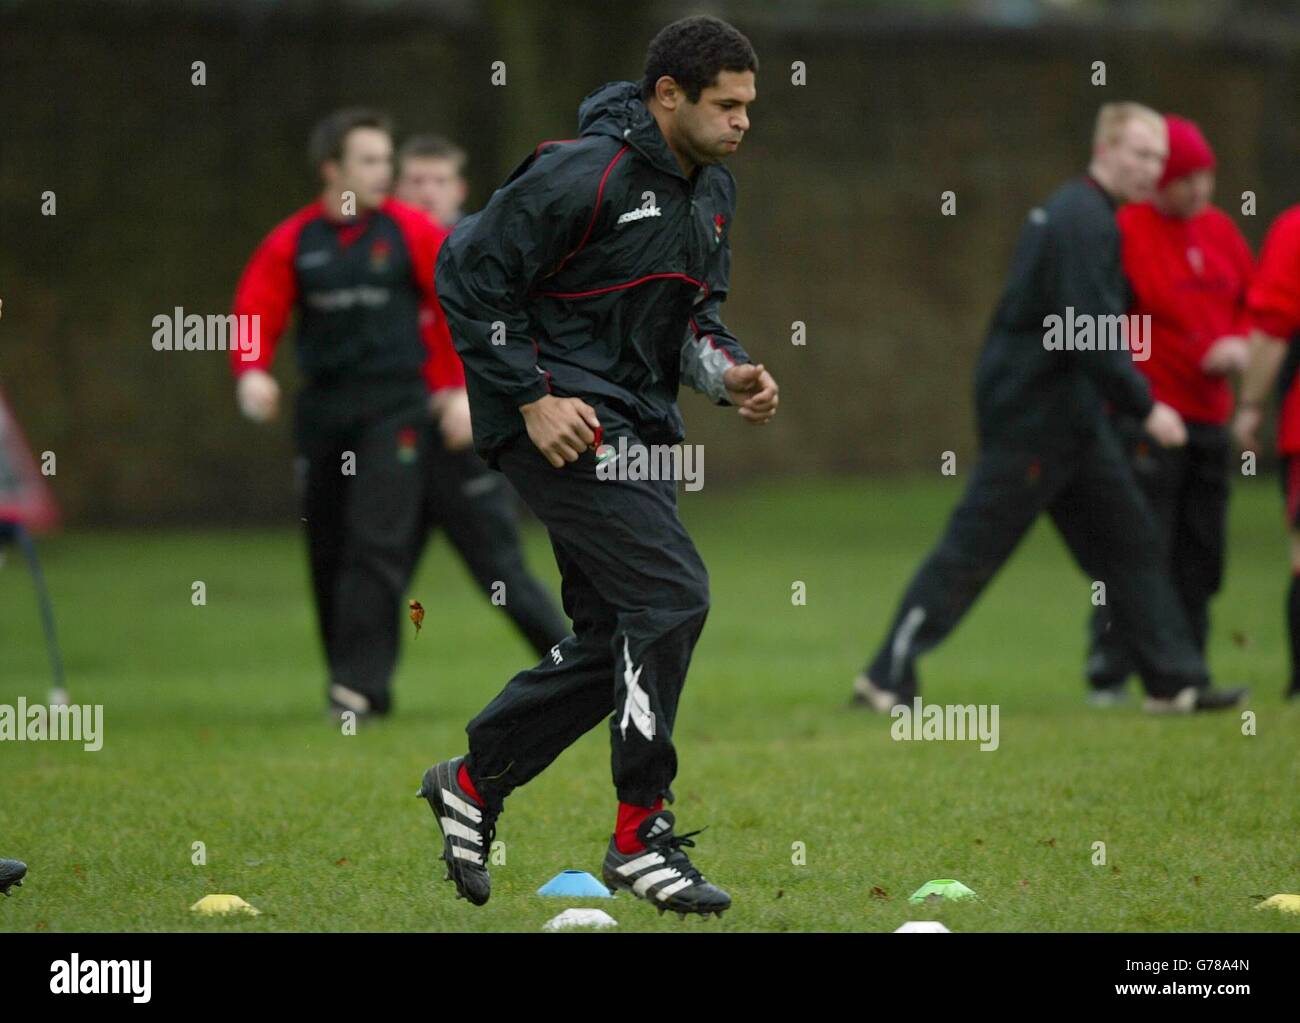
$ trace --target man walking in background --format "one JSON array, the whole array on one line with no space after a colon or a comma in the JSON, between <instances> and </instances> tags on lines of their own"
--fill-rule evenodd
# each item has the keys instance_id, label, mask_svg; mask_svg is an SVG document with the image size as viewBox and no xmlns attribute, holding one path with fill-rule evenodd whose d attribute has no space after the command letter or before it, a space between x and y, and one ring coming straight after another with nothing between
<instances>
[{"instance_id":1,"label":"man walking in background","mask_svg":"<svg viewBox=\"0 0 1300 1023\"><path fill-rule=\"evenodd\" d=\"M484 594L503 600L502 607L539 657L569 634L568 624L544 586L526 567L511 493L505 479L473 452L469 406L460 359L454 351L426 337L431 353L425 368L438 435L426 446L424 474L427 489L422 526L418 532L413 565L417 561L431 530L442 527ZM395 194L398 200L420 209L447 228L460 219L460 206L466 191L461 171L464 155L459 148L433 136L418 136L406 141L399 150ZM447 329L437 303L427 300L421 304L420 327L426 333Z\"/></svg>"},{"instance_id":2,"label":"man walking in background","mask_svg":"<svg viewBox=\"0 0 1300 1023\"><path fill-rule=\"evenodd\" d=\"M1215 155L1195 123L1167 114L1168 157L1155 194L1149 202L1124 206L1118 214L1124 272L1133 294L1130 314L1151 317L1150 358L1135 363L1151 385L1153 398L1177 410L1189 433L1186 445L1165 448L1153 442L1137 421L1116 414L1112 422L1158 525L1167 565L1199 650L1205 656L1209 627L1208 604L1222 583L1231 452L1227 426L1233 399L1228 377L1243 370L1247 356L1246 295L1254 270L1250 247L1233 221L1213 204ZM1096 607L1090 624L1091 647L1086 668L1092 705L1107 706L1121 702L1134 659L1118 628L1112 628L1114 607L1112 602Z\"/></svg>"},{"instance_id":3,"label":"man walking in background","mask_svg":"<svg viewBox=\"0 0 1300 1023\"><path fill-rule=\"evenodd\" d=\"M745 36L719 19L696 16L666 26L650 44L642 82L613 82L592 92L579 107L579 139L539 145L481 211L457 225L437 264L440 295L465 364L477 450L502 470L548 530L563 581L562 596L575 631L537 666L519 673L468 726L469 752L428 768L421 788L443 832L443 858L459 894L480 905L491 895L486 861L504 800L591 728L607 718L618 811L602 869L606 884L680 913L722 913L732 900L692 865L683 848L694 844L662 807L678 768L672 731L686 672L709 608L708 574L677 514L675 481L599 470L625 451L680 442L685 431L675 400L682 380L759 425L775 414L778 390L769 373L752 362L718 316L729 286L729 235L735 204L735 181L721 165L747 132L758 59Z\"/></svg>"},{"instance_id":4,"label":"man walking in background","mask_svg":"<svg viewBox=\"0 0 1300 1023\"><path fill-rule=\"evenodd\" d=\"M255 251L237 286L233 310L242 326L260 323L260 346L241 335L231 354L240 408L253 421L263 422L277 415L280 389L268 370L291 311L298 309L297 360L304 384L297 403L294 433L303 480L303 505L318 623L330 670L329 701L335 714L384 715L391 707L390 685L398 648L401 598L409 576L422 505L421 451L429 442L429 396L423 371L431 355L455 359L442 317L422 338L419 322L421 303L436 306L433 267L445 233L423 213L387 197L392 180L392 141L388 120L374 111L347 109L327 117L313 131L309 156L323 183L319 198L274 228Z\"/></svg>"},{"instance_id":5,"label":"man walking in background","mask_svg":"<svg viewBox=\"0 0 1300 1023\"><path fill-rule=\"evenodd\" d=\"M1028 216L1013 257L1009 281L989 329L977 369L976 400L981 453L965 492L942 538L910 583L881 646L854 684L854 702L882 713L912 702L919 689L915 661L950 634L1043 511L1048 512L1077 562L1092 579L1101 582L1115 609L1114 621L1132 652L1148 692L1149 712L1183 712L1221 708L1238 703L1244 691L1214 691L1166 568L1157 529L1105 417L1104 402L1139 421L1158 444L1171 447L1186 443L1186 430L1177 412L1153 397L1126 350L1075 344L1075 338L1049 337L1050 324L1092 325L1094 339L1102 335L1103 318L1123 317L1128 305L1114 213L1118 202L1148 199L1164 165L1167 141L1163 117L1142 105L1128 103L1103 105L1097 118L1089 173L1067 182Z\"/></svg>"}]
</instances>

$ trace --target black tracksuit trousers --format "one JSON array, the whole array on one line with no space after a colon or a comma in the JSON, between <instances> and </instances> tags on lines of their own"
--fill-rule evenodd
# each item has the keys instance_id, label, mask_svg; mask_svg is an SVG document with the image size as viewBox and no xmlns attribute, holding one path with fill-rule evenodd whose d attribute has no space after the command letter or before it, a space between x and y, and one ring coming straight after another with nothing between
<instances>
[{"instance_id":1,"label":"black tracksuit trousers","mask_svg":"<svg viewBox=\"0 0 1300 1023\"><path fill-rule=\"evenodd\" d=\"M469 750L466 766L475 787L489 807L499 811L506 795L538 774L579 737L606 718L610 724L612 779L619 801L650 807L660 796L672 800L670 786L678 766L671 733L690 658L709 609L708 577L704 564L678 516L676 481L600 479L592 451L559 469L553 468L524 434L499 452L499 467L548 530L562 579L562 599L575 630L534 667L518 673L467 727Z\"/></svg>"},{"instance_id":2,"label":"black tracksuit trousers","mask_svg":"<svg viewBox=\"0 0 1300 1023\"><path fill-rule=\"evenodd\" d=\"M420 453L432 440L422 383L417 380L414 388L380 385L303 392L299 399L297 426L303 514L319 628L329 665L331 682L366 696L373 711L386 712L391 708L390 684L398 652L402 598L413 567L411 554L421 521L424 486Z\"/></svg>"},{"instance_id":3,"label":"black tracksuit trousers","mask_svg":"<svg viewBox=\"0 0 1300 1023\"><path fill-rule=\"evenodd\" d=\"M1091 579L1103 582L1114 611L1114 626L1127 643L1150 696L1168 697L1189 685L1205 685L1209 678L1167 570L1167 562L1156 525L1111 428L1105 424L1073 450L1051 455L988 446L982 451L965 494L950 519L944 536L922 565L908 587L889 632L866 672L874 683L912 699L917 685L915 661L949 635L1043 511L1049 514L1078 564Z\"/></svg>"},{"instance_id":4,"label":"black tracksuit trousers","mask_svg":"<svg viewBox=\"0 0 1300 1023\"><path fill-rule=\"evenodd\" d=\"M1182 448L1161 448L1131 419L1116 420L1116 432L1129 457L1137 481L1157 521L1164 557L1199 651L1205 653L1209 625L1208 604L1222 582L1231 454L1227 428L1209 423L1187 422L1188 443ZM1090 649L1085 671L1092 687L1111 687L1122 683L1135 668L1136 661L1120 631L1113 626L1115 614L1114 600L1096 608L1089 624Z\"/></svg>"}]
</instances>

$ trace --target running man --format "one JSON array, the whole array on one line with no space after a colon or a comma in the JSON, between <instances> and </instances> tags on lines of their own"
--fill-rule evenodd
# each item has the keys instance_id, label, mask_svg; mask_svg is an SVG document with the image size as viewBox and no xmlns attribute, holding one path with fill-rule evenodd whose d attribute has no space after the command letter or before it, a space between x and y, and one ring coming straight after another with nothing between
<instances>
[{"instance_id":1,"label":"running man","mask_svg":"<svg viewBox=\"0 0 1300 1023\"><path fill-rule=\"evenodd\" d=\"M325 119L313 132L309 155L323 182L319 198L275 227L255 251L238 284L233 306L242 330L231 355L241 411L261 423L278 414L279 386L269 372L278 342L295 307L298 313L297 360L304 384L297 401L295 431L312 579L319 629L330 669L329 702L335 715L382 716L391 710L390 684L398 649L402 597L410 572L424 494L420 452L430 443L429 396L423 372L431 354L455 359L444 320L423 336L419 324L421 304L437 304L433 281L434 265L446 232L419 211L387 197L392 179L392 140L388 119L373 111L346 108ZM260 344L252 344L242 329L260 323Z\"/></svg>"},{"instance_id":2,"label":"running man","mask_svg":"<svg viewBox=\"0 0 1300 1023\"><path fill-rule=\"evenodd\" d=\"M426 448L424 520L417 538L412 564L416 564L432 530L442 527L484 594L504 596L502 606L539 658L569 634L568 624L543 584L527 570L511 491L502 474L493 472L472 449L471 420L462 364L455 351L426 336L426 344L434 353L425 366L438 433ZM462 171L464 152L442 139L418 135L404 142L399 151L395 194L398 200L421 209L437 223L449 228L458 220L466 190ZM420 311L421 330L427 333L447 329L438 304L425 300Z\"/></svg>"},{"instance_id":3,"label":"running man","mask_svg":"<svg viewBox=\"0 0 1300 1023\"><path fill-rule=\"evenodd\" d=\"M599 471L620 447L677 444L685 433L675 398L682 381L755 424L767 423L777 410L777 385L762 365L755 365L718 317L728 284L736 182L722 165L748 131L758 60L748 40L731 25L711 17L691 17L664 27L649 45L642 82L609 82L579 105L579 139L539 144L479 213L469 216L453 231L438 261L437 287L466 369L477 450L506 476L547 528L562 577L562 597L576 632L534 668L520 672L468 726L469 752L428 768L421 788L444 834L442 857L460 895L479 905L490 898L487 859L504 800L591 728L608 718L618 818L602 864L605 884L680 913L722 913L732 900L692 865L683 848L695 845L663 807L679 765L671 736L684 679L710 604L706 569L677 514L675 480L620 479L618 472Z\"/></svg>"},{"instance_id":4,"label":"running man","mask_svg":"<svg viewBox=\"0 0 1300 1023\"><path fill-rule=\"evenodd\" d=\"M1242 372L1247 356L1246 295L1255 267L1248 243L1230 216L1211 204L1215 183L1215 155L1195 122L1167 114L1168 158L1152 201L1124 206L1118 214L1124 271L1133 293L1130 314L1151 317L1150 357L1135 364L1149 381L1154 398L1173 407L1183 418L1189 438L1184 446L1166 448L1153 443L1136 421L1117 415L1113 421L1140 487L1156 517L1170 573L1200 653L1205 656L1209 627L1208 603L1220 586L1223 574L1231 453L1227 424L1234 400L1228 377ZM1113 606L1098 605L1090 622L1091 647L1086 667L1092 705L1105 707L1121 702L1134 661L1113 622Z\"/></svg>"},{"instance_id":5,"label":"running man","mask_svg":"<svg viewBox=\"0 0 1300 1023\"><path fill-rule=\"evenodd\" d=\"M916 659L942 641L956 626L1043 511L1050 515L1075 559L1092 580L1102 581L1115 609L1114 620L1133 655L1148 692L1147 710L1154 713L1216 709L1236 704L1244 691L1214 691L1167 571L1156 526L1106 418L1104 402L1139 421L1158 444L1171 448L1187 441L1179 413L1153 397L1126 348L1088 349L1074 345L1074 328L1091 321L1094 340L1128 308L1115 212L1118 202L1149 198L1164 166L1167 141L1163 117L1146 107L1128 103L1103 105L1096 123L1088 174L1070 180L1030 213L1013 256L1009 282L989 329L977 369L976 400L981 452L965 493L942 538L914 576L880 648L854 684L853 701L883 714L917 695ZM1053 317L1075 324L1070 339L1049 337Z\"/></svg>"}]
</instances>

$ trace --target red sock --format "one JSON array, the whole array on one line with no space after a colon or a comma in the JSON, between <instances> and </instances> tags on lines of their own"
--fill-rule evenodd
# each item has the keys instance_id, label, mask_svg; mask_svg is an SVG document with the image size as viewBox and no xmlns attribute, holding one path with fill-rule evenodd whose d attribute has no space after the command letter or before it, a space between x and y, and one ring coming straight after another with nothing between
<instances>
[{"instance_id":1,"label":"red sock","mask_svg":"<svg viewBox=\"0 0 1300 1023\"><path fill-rule=\"evenodd\" d=\"M467 771L466 765L462 762L459 768L457 776L457 782L462 789L481 807L485 807L485 802L478 794L471 781Z\"/></svg>"},{"instance_id":2,"label":"red sock","mask_svg":"<svg viewBox=\"0 0 1300 1023\"><path fill-rule=\"evenodd\" d=\"M661 797L649 808L621 802L619 803L615 835L616 848L624 855L640 851L646 847L636 836L637 829L646 818L663 807L663 801Z\"/></svg>"}]
</instances>

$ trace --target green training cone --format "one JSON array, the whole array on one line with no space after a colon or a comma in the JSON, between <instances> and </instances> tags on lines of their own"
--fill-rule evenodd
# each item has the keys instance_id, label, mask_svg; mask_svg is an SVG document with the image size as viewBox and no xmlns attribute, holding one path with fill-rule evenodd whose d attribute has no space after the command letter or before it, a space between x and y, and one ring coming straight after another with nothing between
<instances>
[{"instance_id":1,"label":"green training cone","mask_svg":"<svg viewBox=\"0 0 1300 1023\"><path fill-rule=\"evenodd\" d=\"M922 903L932 898L947 899L961 899L976 896L972 890L957 880L949 879L930 880L909 897L909 903Z\"/></svg>"}]
</instances>

